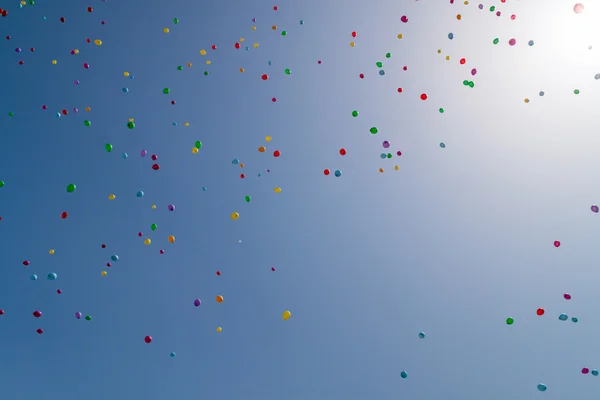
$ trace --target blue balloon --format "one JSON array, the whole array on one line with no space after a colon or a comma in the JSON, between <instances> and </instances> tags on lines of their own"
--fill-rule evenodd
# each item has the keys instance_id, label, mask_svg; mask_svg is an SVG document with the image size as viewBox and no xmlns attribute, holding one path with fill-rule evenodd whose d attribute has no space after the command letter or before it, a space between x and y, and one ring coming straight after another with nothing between
<instances>
[{"instance_id":1,"label":"blue balloon","mask_svg":"<svg viewBox=\"0 0 600 400\"><path fill-rule=\"evenodd\" d=\"M237 165L239 164L239 160L237 159L233 159L232 162L232 164Z\"/></svg>"},{"instance_id":2,"label":"blue balloon","mask_svg":"<svg viewBox=\"0 0 600 400\"><path fill-rule=\"evenodd\" d=\"M136 195L139 199L140 198L144 196L144 192L140 190L140 192L139 190Z\"/></svg>"},{"instance_id":3,"label":"blue balloon","mask_svg":"<svg viewBox=\"0 0 600 400\"><path fill-rule=\"evenodd\" d=\"M531 40L528 42L529 46L533 46L534 45L534 41L532 40Z\"/></svg>"},{"instance_id":4,"label":"blue balloon","mask_svg":"<svg viewBox=\"0 0 600 400\"><path fill-rule=\"evenodd\" d=\"M177 355L176 354L175 352L171 352L170 355L171 358L173 358Z\"/></svg>"},{"instance_id":5,"label":"blue balloon","mask_svg":"<svg viewBox=\"0 0 600 400\"><path fill-rule=\"evenodd\" d=\"M173 126L177 126L177 122L173 122L172 124Z\"/></svg>"},{"instance_id":6,"label":"blue balloon","mask_svg":"<svg viewBox=\"0 0 600 400\"><path fill-rule=\"evenodd\" d=\"M440 145L441 148L445 148L446 146L447 145L443 142L441 142Z\"/></svg>"},{"instance_id":7,"label":"blue balloon","mask_svg":"<svg viewBox=\"0 0 600 400\"><path fill-rule=\"evenodd\" d=\"M448 37L451 41L454 37L453 33L449 33L448 36Z\"/></svg>"},{"instance_id":8,"label":"blue balloon","mask_svg":"<svg viewBox=\"0 0 600 400\"><path fill-rule=\"evenodd\" d=\"M541 383L537 385L537 389L542 392L546 391L547 389L546 385L542 383Z\"/></svg>"},{"instance_id":9,"label":"blue balloon","mask_svg":"<svg viewBox=\"0 0 600 400\"><path fill-rule=\"evenodd\" d=\"M384 74L385 76L385 71L383 70L379 70L379 75L383 76Z\"/></svg>"},{"instance_id":10,"label":"blue balloon","mask_svg":"<svg viewBox=\"0 0 600 400\"><path fill-rule=\"evenodd\" d=\"M202 187L202 189L205 193L207 190L207 188L206 187Z\"/></svg>"},{"instance_id":11,"label":"blue balloon","mask_svg":"<svg viewBox=\"0 0 600 400\"><path fill-rule=\"evenodd\" d=\"M564 321L568 320L568 318L567 314L562 313L562 314L559 315L558 319L562 321Z\"/></svg>"},{"instance_id":12,"label":"blue balloon","mask_svg":"<svg viewBox=\"0 0 600 400\"><path fill-rule=\"evenodd\" d=\"M125 152L123 152L122 157L123 159L127 159L128 158L128 154Z\"/></svg>"},{"instance_id":13,"label":"blue balloon","mask_svg":"<svg viewBox=\"0 0 600 400\"><path fill-rule=\"evenodd\" d=\"M129 79L133 80L134 79L134 75L130 75L129 78Z\"/></svg>"},{"instance_id":14,"label":"blue balloon","mask_svg":"<svg viewBox=\"0 0 600 400\"><path fill-rule=\"evenodd\" d=\"M385 159L386 158L386 154L385 153L381 153L380 157L381 159Z\"/></svg>"},{"instance_id":15,"label":"blue balloon","mask_svg":"<svg viewBox=\"0 0 600 400\"><path fill-rule=\"evenodd\" d=\"M424 339L425 337L425 333L423 332L421 332L418 334L419 338Z\"/></svg>"},{"instance_id":16,"label":"blue balloon","mask_svg":"<svg viewBox=\"0 0 600 400\"><path fill-rule=\"evenodd\" d=\"M47 275L47 279L52 281L57 279L57 274L52 272Z\"/></svg>"},{"instance_id":17,"label":"blue balloon","mask_svg":"<svg viewBox=\"0 0 600 400\"><path fill-rule=\"evenodd\" d=\"M129 89L125 87L121 89L123 90L122 91L125 93L126 93L130 90Z\"/></svg>"},{"instance_id":18,"label":"blue balloon","mask_svg":"<svg viewBox=\"0 0 600 400\"><path fill-rule=\"evenodd\" d=\"M32 281L36 280L38 279L37 275L33 274L32 274L30 278Z\"/></svg>"},{"instance_id":19,"label":"blue balloon","mask_svg":"<svg viewBox=\"0 0 600 400\"><path fill-rule=\"evenodd\" d=\"M402 371L400 375L403 379L406 379L407 377L407 373L406 371Z\"/></svg>"},{"instance_id":20,"label":"blue balloon","mask_svg":"<svg viewBox=\"0 0 600 400\"><path fill-rule=\"evenodd\" d=\"M591 372L593 376L598 376L599 374L598 370L594 369L591 371Z\"/></svg>"},{"instance_id":21,"label":"blue balloon","mask_svg":"<svg viewBox=\"0 0 600 400\"><path fill-rule=\"evenodd\" d=\"M305 21L301 20L299 21L300 25L303 25L305 23L303 22Z\"/></svg>"},{"instance_id":22,"label":"blue balloon","mask_svg":"<svg viewBox=\"0 0 600 400\"><path fill-rule=\"evenodd\" d=\"M573 323L577 323L578 322L578 318L576 317L572 317L571 319Z\"/></svg>"},{"instance_id":23,"label":"blue balloon","mask_svg":"<svg viewBox=\"0 0 600 400\"><path fill-rule=\"evenodd\" d=\"M111 260L115 262L119 261L119 256L117 255L112 255L111 258Z\"/></svg>"},{"instance_id":24,"label":"blue balloon","mask_svg":"<svg viewBox=\"0 0 600 400\"><path fill-rule=\"evenodd\" d=\"M272 64L272 63L269 59L268 64L270 67Z\"/></svg>"},{"instance_id":25,"label":"blue balloon","mask_svg":"<svg viewBox=\"0 0 600 400\"><path fill-rule=\"evenodd\" d=\"M336 170L334 174L336 177L340 177L342 174L343 173L339 170Z\"/></svg>"}]
</instances>

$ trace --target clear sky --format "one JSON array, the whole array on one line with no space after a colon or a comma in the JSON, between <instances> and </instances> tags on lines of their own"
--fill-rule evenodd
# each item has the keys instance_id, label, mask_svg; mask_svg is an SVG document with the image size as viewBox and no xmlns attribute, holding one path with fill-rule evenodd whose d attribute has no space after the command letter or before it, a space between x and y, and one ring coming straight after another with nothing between
<instances>
[{"instance_id":1,"label":"clear sky","mask_svg":"<svg viewBox=\"0 0 600 400\"><path fill-rule=\"evenodd\" d=\"M14 0L0 4L9 14L0 18L0 216L0 394L6 400L205 399L315 400L412 399L598 399L600 380L581 368L600 369L598 297L598 217L590 208L600 201L599 148L600 60L600 2L588 1L582 14L573 13L574 1L550 0L476 2L335 0L331 1L98 1L37 0L22 7ZM203 143L196 155L191 151L197 140Z\"/></svg>"}]
</instances>

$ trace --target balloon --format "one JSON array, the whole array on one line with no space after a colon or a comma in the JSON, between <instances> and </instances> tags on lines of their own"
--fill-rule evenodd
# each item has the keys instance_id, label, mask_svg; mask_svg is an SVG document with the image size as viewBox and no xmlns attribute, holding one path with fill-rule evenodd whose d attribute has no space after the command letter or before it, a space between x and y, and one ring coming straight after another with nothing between
<instances>
[{"instance_id":1,"label":"balloon","mask_svg":"<svg viewBox=\"0 0 600 400\"><path fill-rule=\"evenodd\" d=\"M80 312L76 312L75 315L76 319L80 319L82 317L82 313Z\"/></svg>"},{"instance_id":2,"label":"balloon","mask_svg":"<svg viewBox=\"0 0 600 400\"><path fill-rule=\"evenodd\" d=\"M554 243L553 243L555 247L558 247L556 248L560 247L561 244L560 241L554 241Z\"/></svg>"},{"instance_id":3,"label":"balloon","mask_svg":"<svg viewBox=\"0 0 600 400\"><path fill-rule=\"evenodd\" d=\"M598 213L600 209L599 208L597 205L592 205L591 207L591 211L595 213Z\"/></svg>"},{"instance_id":4,"label":"balloon","mask_svg":"<svg viewBox=\"0 0 600 400\"><path fill-rule=\"evenodd\" d=\"M157 229L157 224L154 224L154 222L151 226L151 230L153 230L153 231Z\"/></svg>"},{"instance_id":5,"label":"balloon","mask_svg":"<svg viewBox=\"0 0 600 400\"><path fill-rule=\"evenodd\" d=\"M137 192L136 195L139 199L140 198L144 196L144 192L140 190L140 191Z\"/></svg>"},{"instance_id":6,"label":"balloon","mask_svg":"<svg viewBox=\"0 0 600 400\"><path fill-rule=\"evenodd\" d=\"M105 148L107 152L111 152L113 149L113 145L111 144L107 144L106 143Z\"/></svg>"},{"instance_id":7,"label":"balloon","mask_svg":"<svg viewBox=\"0 0 600 400\"><path fill-rule=\"evenodd\" d=\"M109 200L113 200L117 197L113 194L110 194L108 198Z\"/></svg>"},{"instance_id":8,"label":"balloon","mask_svg":"<svg viewBox=\"0 0 600 400\"><path fill-rule=\"evenodd\" d=\"M274 191L275 193L279 193L283 190L281 188L277 187L275 189L274 187Z\"/></svg>"},{"instance_id":9,"label":"balloon","mask_svg":"<svg viewBox=\"0 0 600 400\"><path fill-rule=\"evenodd\" d=\"M563 313L559 315L558 319L561 321L566 321L568 319L568 315Z\"/></svg>"},{"instance_id":10,"label":"balloon","mask_svg":"<svg viewBox=\"0 0 600 400\"><path fill-rule=\"evenodd\" d=\"M536 312L537 315L540 316L544 315L545 311L543 308L538 308Z\"/></svg>"},{"instance_id":11,"label":"balloon","mask_svg":"<svg viewBox=\"0 0 600 400\"><path fill-rule=\"evenodd\" d=\"M127 127L130 129L134 129L135 127L135 123L131 121L127 123Z\"/></svg>"},{"instance_id":12,"label":"balloon","mask_svg":"<svg viewBox=\"0 0 600 400\"><path fill-rule=\"evenodd\" d=\"M37 275L33 274L30 276L30 280L36 280L38 279Z\"/></svg>"},{"instance_id":13,"label":"balloon","mask_svg":"<svg viewBox=\"0 0 600 400\"><path fill-rule=\"evenodd\" d=\"M50 249L49 252L50 255L52 255L56 252L55 251L54 249Z\"/></svg>"},{"instance_id":14,"label":"balloon","mask_svg":"<svg viewBox=\"0 0 600 400\"><path fill-rule=\"evenodd\" d=\"M578 318L576 317L572 317L571 320L573 323L577 323L578 322Z\"/></svg>"},{"instance_id":15,"label":"balloon","mask_svg":"<svg viewBox=\"0 0 600 400\"><path fill-rule=\"evenodd\" d=\"M506 319L506 324L508 325L512 325L514 323L514 319L510 317Z\"/></svg>"},{"instance_id":16,"label":"balloon","mask_svg":"<svg viewBox=\"0 0 600 400\"><path fill-rule=\"evenodd\" d=\"M285 311L284 311L282 316L283 320L288 320L291 316L291 312L287 310Z\"/></svg>"},{"instance_id":17,"label":"balloon","mask_svg":"<svg viewBox=\"0 0 600 400\"><path fill-rule=\"evenodd\" d=\"M238 212L235 212L231 214L231 219L234 220L235 220L239 219L240 215Z\"/></svg>"},{"instance_id":18,"label":"balloon","mask_svg":"<svg viewBox=\"0 0 600 400\"><path fill-rule=\"evenodd\" d=\"M581 14L584 10L584 5L581 3L576 3L573 8L573 11L577 14Z\"/></svg>"},{"instance_id":19,"label":"balloon","mask_svg":"<svg viewBox=\"0 0 600 400\"><path fill-rule=\"evenodd\" d=\"M174 243L175 241L175 237L172 235L171 234L168 238L168 240L170 243Z\"/></svg>"},{"instance_id":20,"label":"balloon","mask_svg":"<svg viewBox=\"0 0 600 400\"><path fill-rule=\"evenodd\" d=\"M102 271L101 274L101 276L106 276L107 275L107 271Z\"/></svg>"},{"instance_id":21,"label":"balloon","mask_svg":"<svg viewBox=\"0 0 600 400\"><path fill-rule=\"evenodd\" d=\"M217 297L216 295L216 302L218 303L222 303L224 301L224 297L222 295L218 295Z\"/></svg>"},{"instance_id":22,"label":"balloon","mask_svg":"<svg viewBox=\"0 0 600 400\"><path fill-rule=\"evenodd\" d=\"M92 319L92 317L88 315L89 316L87 316L84 318L88 321L91 321Z\"/></svg>"},{"instance_id":23,"label":"balloon","mask_svg":"<svg viewBox=\"0 0 600 400\"><path fill-rule=\"evenodd\" d=\"M52 281L57 279L58 278L57 274L52 272L47 275L47 279Z\"/></svg>"},{"instance_id":24,"label":"balloon","mask_svg":"<svg viewBox=\"0 0 600 400\"><path fill-rule=\"evenodd\" d=\"M541 383L537 385L537 389L542 392L546 391L547 390L547 386L545 384Z\"/></svg>"},{"instance_id":25,"label":"balloon","mask_svg":"<svg viewBox=\"0 0 600 400\"><path fill-rule=\"evenodd\" d=\"M39 328L35 331L39 334L43 334L44 330L41 328Z\"/></svg>"},{"instance_id":26,"label":"balloon","mask_svg":"<svg viewBox=\"0 0 600 400\"><path fill-rule=\"evenodd\" d=\"M151 343L152 341L152 337L150 336L146 336L144 339L145 343Z\"/></svg>"},{"instance_id":27,"label":"balloon","mask_svg":"<svg viewBox=\"0 0 600 400\"><path fill-rule=\"evenodd\" d=\"M251 197L249 196L245 196L246 203L247 201L249 203L251 201Z\"/></svg>"},{"instance_id":28,"label":"balloon","mask_svg":"<svg viewBox=\"0 0 600 400\"><path fill-rule=\"evenodd\" d=\"M75 192L76 188L76 185L72 184L68 184L66 189L68 193L72 193Z\"/></svg>"},{"instance_id":29,"label":"balloon","mask_svg":"<svg viewBox=\"0 0 600 400\"><path fill-rule=\"evenodd\" d=\"M171 358L173 358L177 355L176 354L175 352L171 352L170 355Z\"/></svg>"},{"instance_id":30,"label":"balloon","mask_svg":"<svg viewBox=\"0 0 600 400\"><path fill-rule=\"evenodd\" d=\"M400 375L402 377L400 378L406 379L407 377L408 376L406 371L402 371Z\"/></svg>"},{"instance_id":31,"label":"balloon","mask_svg":"<svg viewBox=\"0 0 600 400\"><path fill-rule=\"evenodd\" d=\"M197 307L201 305L201 300L199 299L195 299L194 301L194 305Z\"/></svg>"},{"instance_id":32,"label":"balloon","mask_svg":"<svg viewBox=\"0 0 600 400\"><path fill-rule=\"evenodd\" d=\"M340 170L336 170L334 174L336 177L341 177L342 173Z\"/></svg>"},{"instance_id":33,"label":"balloon","mask_svg":"<svg viewBox=\"0 0 600 400\"><path fill-rule=\"evenodd\" d=\"M195 144L195 148L200 149L202 146L202 142L200 141L196 141Z\"/></svg>"},{"instance_id":34,"label":"balloon","mask_svg":"<svg viewBox=\"0 0 600 400\"><path fill-rule=\"evenodd\" d=\"M358 111L354 110L353 112L352 110L352 115L353 117L357 117L359 115Z\"/></svg>"},{"instance_id":35,"label":"balloon","mask_svg":"<svg viewBox=\"0 0 600 400\"><path fill-rule=\"evenodd\" d=\"M144 240L144 244L146 245L150 245L151 243L151 239L148 238Z\"/></svg>"},{"instance_id":36,"label":"balloon","mask_svg":"<svg viewBox=\"0 0 600 400\"><path fill-rule=\"evenodd\" d=\"M219 333L223 332L222 331L222 328L221 327L217 327L216 331Z\"/></svg>"},{"instance_id":37,"label":"balloon","mask_svg":"<svg viewBox=\"0 0 600 400\"><path fill-rule=\"evenodd\" d=\"M37 310L33 312L33 316L36 318L38 318L42 316L42 312Z\"/></svg>"},{"instance_id":38,"label":"balloon","mask_svg":"<svg viewBox=\"0 0 600 400\"><path fill-rule=\"evenodd\" d=\"M117 255L112 255L111 258L111 260L115 262L119 261L119 256Z\"/></svg>"},{"instance_id":39,"label":"balloon","mask_svg":"<svg viewBox=\"0 0 600 400\"><path fill-rule=\"evenodd\" d=\"M168 210L170 211L174 211L175 210L175 206L173 204L169 204L168 206Z\"/></svg>"},{"instance_id":40,"label":"balloon","mask_svg":"<svg viewBox=\"0 0 600 400\"><path fill-rule=\"evenodd\" d=\"M424 339L425 338L425 334L424 332L420 332L418 335L418 336L420 339Z\"/></svg>"},{"instance_id":41,"label":"balloon","mask_svg":"<svg viewBox=\"0 0 600 400\"><path fill-rule=\"evenodd\" d=\"M373 134L377 134L378 132L378 128L376 127L372 127L371 129L370 127L370 132Z\"/></svg>"},{"instance_id":42,"label":"balloon","mask_svg":"<svg viewBox=\"0 0 600 400\"><path fill-rule=\"evenodd\" d=\"M566 293L563 295L564 299L569 300L572 298L570 294L568 293Z\"/></svg>"}]
</instances>

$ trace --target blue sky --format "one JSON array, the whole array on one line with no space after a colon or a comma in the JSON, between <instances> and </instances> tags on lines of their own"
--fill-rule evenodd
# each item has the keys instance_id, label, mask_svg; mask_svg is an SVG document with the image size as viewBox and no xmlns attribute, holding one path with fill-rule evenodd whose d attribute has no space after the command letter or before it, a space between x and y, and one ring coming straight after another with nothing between
<instances>
[{"instance_id":1,"label":"blue sky","mask_svg":"<svg viewBox=\"0 0 600 400\"><path fill-rule=\"evenodd\" d=\"M597 218L589 206L600 202L597 105L600 99L597 4L586 4L584 13L575 15L572 2L544 0L472 3L441 1L222 1L149 3L136 0L81 3L39 0L33 5L1 4L10 14L0 20L0 61L3 74L0 101L0 241L2 275L0 286L0 371L3 399L121 399L416 399L597 398L600 378L580 373L582 368L598 369ZM562 312L579 318L578 324L557 320ZM159 171L152 170L151 154L158 155ZM196 155L191 150L198 139L203 145ZM55 282L45 279L50 271L59 274ZM135 118L136 129L127 129L128 118ZM70 182L78 186L73 194L65 190ZM75 319L76 311L93 319ZM112 254L120 259L106 268Z\"/></svg>"}]
</instances>

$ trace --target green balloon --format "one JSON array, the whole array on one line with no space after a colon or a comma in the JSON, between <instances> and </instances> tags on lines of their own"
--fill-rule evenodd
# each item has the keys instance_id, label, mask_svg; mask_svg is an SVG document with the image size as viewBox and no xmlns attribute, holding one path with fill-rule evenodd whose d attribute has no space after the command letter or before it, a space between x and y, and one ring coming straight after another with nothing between
<instances>
[{"instance_id":1,"label":"green balloon","mask_svg":"<svg viewBox=\"0 0 600 400\"><path fill-rule=\"evenodd\" d=\"M359 113L357 112L359 111L354 110L353 112L352 110L352 115L353 117L357 117Z\"/></svg>"},{"instance_id":2,"label":"green balloon","mask_svg":"<svg viewBox=\"0 0 600 400\"><path fill-rule=\"evenodd\" d=\"M580 93L581 92L577 89L575 89L574 91L574 95L575 93L576 95Z\"/></svg>"},{"instance_id":3,"label":"green balloon","mask_svg":"<svg viewBox=\"0 0 600 400\"><path fill-rule=\"evenodd\" d=\"M249 203L251 201L251 197L249 196L245 196L246 203L247 201Z\"/></svg>"},{"instance_id":4,"label":"green balloon","mask_svg":"<svg viewBox=\"0 0 600 400\"><path fill-rule=\"evenodd\" d=\"M195 143L195 147L198 149L200 149L202 146L202 142L200 141L196 141Z\"/></svg>"},{"instance_id":5,"label":"green balloon","mask_svg":"<svg viewBox=\"0 0 600 400\"><path fill-rule=\"evenodd\" d=\"M68 193L71 193L75 192L76 188L76 185L74 184L69 184L66 189Z\"/></svg>"},{"instance_id":6,"label":"green balloon","mask_svg":"<svg viewBox=\"0 0 600 400\"><path fill-rule=\"evenodd\" d=\"M8 116L12 116L11 117L15 115L13 112L9 112L8 115Z\"/></svg>"},{"instance_id":7,"label":"green balloon","mask_svg":"<svg viewBox=\"0 0 600 400\"><path fill-rule=\"evenodd\" d=\"M287 34L287 31L283 30L285 31L282 31L281 35L284 36L288 35Z\"/></svg>"},{"instance_id":8,"label":"green balloon","mask_svg":"<svg viewBox=\"0 0 600 400\"><path fill-rule=\"evenodd\" d=\"M88 321L91 321L92 317L91 316L87 316L84 318Z\"/></svg>"},{"instance_id":9,"label":"green balloon","mask_svg":"<svg viewBox=\"0 0 600 400\"><path fill-rule=\"evenodd\" d=\"M107 152L111 152L113 149L113 148L112 144L109 143L105 145L105 148Z\"/></svg>"},{"instance_id":10,"label":"green balloon","mask_svg":"<svg viewBox=\"0 0 600 400\"><path fill-rule=\"evenodd\" d=\"M383 65L382 62L377 62L376 65L377 67L382 68Z\"/></svg>"},{"instance_id":11,"label":"green balloon","mask_svg":"<svg viewBox=\"0 0 600 400\"><path fill-rule=\"evenodd\" d=\"M494 43L495 45L499 43L499 39L497 38L496 37L493 41L493 45Z\"/></svg>"},{"instance_id":12,"label":"green balloon","mask_svg":"<svg viewBox=\"0 0 600 400\"><path fill-rule=\"evenodd\" d=\"M157 229L157 224L154 224L154 222L151 226L151 230L153 230L153 231Z\"/></svg>"},{"instance_id":13,"label":"green balloon","mask_svg":"<svg viewBox=\"0 0 600 400\"><path fill-rule=\"evenodd\" d=\"M444 113L445 110L442 108L440 108L439 111L440 113Z\"/></svg>"},{"instance_id":14,"label":"green balloon","mask_svg":"<svg viewBox=\"0 0 600 400\"><path fill-rule=\"evenodd\" d=\"M475 85L473 81L470 81L469 83L469 87L473 88Z\"/></svg>"},{"instance_id":15,"label":"green balloon","mask_svg":"<svg viewBox=\"0 0 600 400\"><path fill-rule=\"evenodd\" d=\"M391 159L392 158L392 154L390 153L388 153L387 156L388 159Z\"/></svg>"},{"instance_id":16,"label":"green balloon","mask_svg":"<svg viewBox=\"0 0 600 400\"><path fill-rule=\"evenodd\" d=\"M130 129L134 129L135 127L135 123L130 121L130 122L127 123L127 127Z\"/></svg>"},{"instance_id":17,"label":"green balloon","mask_svg":"<svg viewBox=\"0 0 600 400\"><path fill-rule=\"evenodd\" d=\"M391 53L388 52L386 55L386 58L389 58L387 59L391 58Z\"/></svg>"},{"instance_id":18,"label":"green balloon","mask_svg":"<svg viewBox=\"0 0 600 400\"><path fill-rule=\"evenodd\" d=\"M183 68L181 65L176 68L180 71L184 69Z\"/></svg>"},{"instance_id":19,"label":"green balloon","mask_svg":"<svg viewBox=\"0 0 600 400\"><path fill-rule=\"evenodd\" d=\"M289 69L285 69L285 74L290 75L291 74L291 70Z\"/></svg>"},{"instance_id":20,"label":"green balloon","mask_svg":"<svg viewBox=\"0 0 600 400\"><path fill-rule=\"evenodd\" d=\"M4 181L0 181L0 187L4 187L5 186L5 182Z\"/></svg>"},{"instance_id":21,"label":"green balloon","mask_svg":"<svg viewBox=\"0 0 600 400\"><path fill-rule=\"evenodd\" d=\"M204 75L207 76L209 75L209 72L208 71L204 71Z\"/></svg>"},{"instance_id":22,"label":"green balloon","mask_svg":"<svg viewBox=\"0 0 600 400\"><path fill-rule=\"evenodd\" d=\"M170 89L168 88L164 88L163 90L163 94L168 94L170 93Z\"/></svg>"},{"instance_id":23,"label":"green balloon","mask_svg":"<svg viewBox=\"0 0 600 400\"><path fill-rule=\"evenodd\" d=\"M174 24L178 24L179 22L180 21L176 18L174 18L173 21Z\"/></svg>"},{"instance_id":24,"label":"green balloon","mask_svg":"<svg viewBox=\"0 0 600 400\"><path fill-rule=\"evenodd\" d=\"M378 128L376 127L372 127L371 129L370 127L370 132L373 134L377 134L378 132Z\"/></svg>"},{"instance_id":25,"label":"green balloon","mask_svg":"<svg viewBox=\"0 0 600 400\"><path fill-rule=\"evenodd\" d=\"M90 127L91 126L91 122L88 120L86 120L85 119L84 124L86 127Z\"/></svg>"},{"instance_id":26,"label":"green balloon","mask_svg":"<svg viewBox=\"0 0 600 400\"><path fill-rule=\"evenodd\" d=\"M35 4L34 0L30 0L29 3L30 5L34 5Z\"/></svg>"},{"instance_id":27,"label":"green balloon","mask_svg":"<svg viewBox=\"0 0 600 400\"><path fill-rule=\"evenodd\" d=\"M508 325L512 325L514 323L514 319L510 317L506 319L506 324Z\"/></svg>"}]
</instances>

